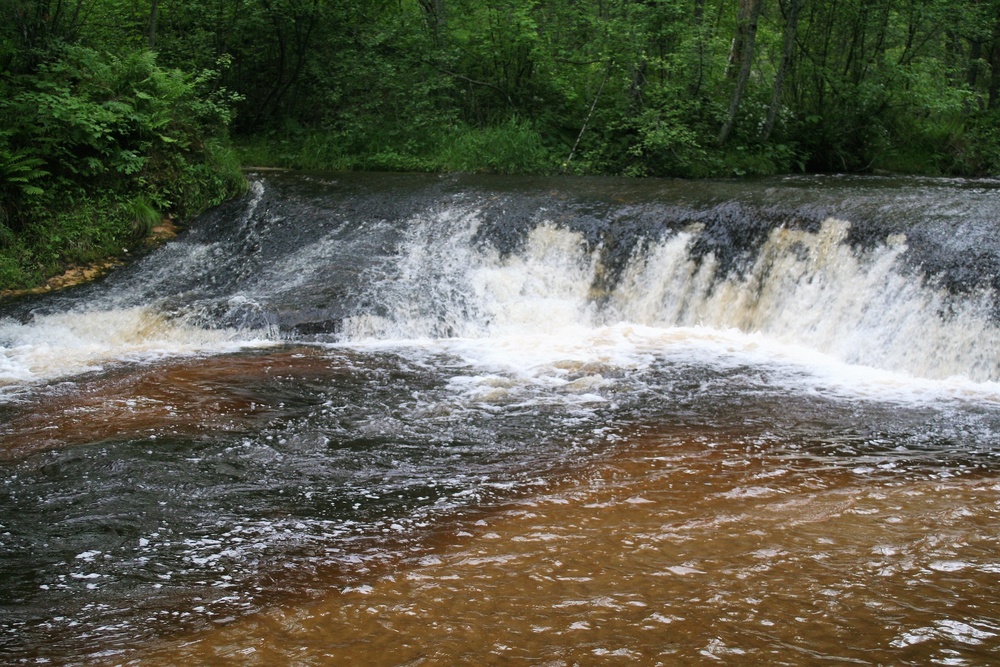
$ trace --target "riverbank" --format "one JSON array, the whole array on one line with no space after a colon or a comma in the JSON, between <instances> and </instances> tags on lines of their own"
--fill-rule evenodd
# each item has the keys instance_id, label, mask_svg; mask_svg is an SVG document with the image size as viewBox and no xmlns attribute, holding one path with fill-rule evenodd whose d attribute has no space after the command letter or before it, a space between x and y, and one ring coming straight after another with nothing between
<instances>
[{"instance_id":1,"label":"riverbank","mask_svg":"<svg viewBox=\"0 0 1000 667\"><path fill-rule=\"evenodd\" d=\"M179 228L171 217L164 217L156 226L152 227L140 245L131 251L127 250L120 255L115 255L89 263L71 265L62 272L49 278L36 287L0 290L0 300L57 291L92 281L123 265L132 253L151 250L172 239L178 234Z\"/></svg>"}]
</instances>

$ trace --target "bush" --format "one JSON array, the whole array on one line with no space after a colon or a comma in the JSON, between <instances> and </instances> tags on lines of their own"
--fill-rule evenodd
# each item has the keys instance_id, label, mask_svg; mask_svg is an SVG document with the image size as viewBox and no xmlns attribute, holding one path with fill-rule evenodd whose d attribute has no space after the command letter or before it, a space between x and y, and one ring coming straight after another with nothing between
<instances>
[{"instance_id":1,"label":"bush","mask_svg":"<svg viewBox=\"0 0 1000 667\"><path fill-rule=\"evenodd\" d=\"M67 262L86 261L116 253L135 242L161 215L191 216L240 192L245 184L226 134L234 98L223 90L212 90L218 72L206 71L193 75L159 67L152 52L136 52L120 58L77 45L58 44L32 72L9 77L0 90L0 128L0 220L7 232L0 235L0 252L3 256L0 289L14 282L32 281L56 271Z\"/></svg>"},{"instance_id":2,"label":"bush","mask_svg":"<svg viewBox=\"0 0 1000 667\"><path fill-rule=\"evenodd\" d=\"M446 170L511 174L526 173L543 173L552 169L554 162L552 156L543 144L541 137L528 123L513 119L498 127L477 128L461 127L446 139L439 160Z\"/></svg>"},{"instance_id":3,"label":"bush","mask_svg":"<svg viewBox=\"0 0 1000 667\"><path fill-rule=\"evenodd\" d=\"M542 173L552 171L555 165L554 158L530 124L513 119L497 127L475 128L460 124L441 129L424 137L422 141L404 140L395 143L373 132L367 137L372 143L365 143L332 130L310 131L295 127L280 133L258 136L238 146L243 164L320 171L346 171L350 170L435 172L458 171L511 174L520 173Z\"/></svg>"},{"instance_id":4,"label":"bush","mask_svg":"<svg viewBox=\"0 0 1000 667\"><path fill-rule=\"evenodd\" d=\"M970 174L985 176L1000 176L1000 109L980 113L961 133L956 133L949 146L948 163L945 170L949 173Z\"/></svg>"}]
</instances>

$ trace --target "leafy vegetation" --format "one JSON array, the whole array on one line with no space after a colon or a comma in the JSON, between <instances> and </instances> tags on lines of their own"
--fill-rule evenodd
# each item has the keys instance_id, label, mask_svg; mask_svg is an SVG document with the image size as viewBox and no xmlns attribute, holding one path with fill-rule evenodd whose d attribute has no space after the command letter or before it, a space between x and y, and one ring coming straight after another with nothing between
<instances>
[{"instance_id":1,"label":"leafy vegetation","mask_svg":"<svg viewBox=\"0 0 1000 667\"><path fill-rule=\"evenodd\" d=\"M68 262L82 261L126 248L166 214L185 218L241 190L239 163L309 169L476 171L507 173L555 172L696 177L814 171L886 171L923 174L996 175L1000 168L1000 0L364 0L128 0L0 0L0 287L34 282Z\"/></svg>"},{"instance_id":2,"label":"leafy vegetation","mask_svg":"<svg viewBox=\"0 0 1000 667\"><path fill-rule=\"evenodd\" d=\"M245 95L234 128L247 161L260 164L367 169L476 169L486 171L548 171L696 177L811 171L887 171L932 174L996 174L1000 169L1000 146L995 129L1000 102L1000 0L675 0L342 0L331 5L307 0L268 0L254 14L239 14L233 0L219 0L216 27L203 25L201 51L214 57L227 52L240 64L226 75L227 85ZM253 42L231 38L233 25ZM188 35L193 25L181 22L174 29ZM263 81L251 73L269 72Z\"/></svg>"},{"instance_id":3,"label":"leafy vegetation","mask_svg":"<svg viewBox=\"0 0 1000 667\"><path fill-rule=\"evenodd\" d=\"M192 74L159 66L152 51L137 50L118 56L76 43L53 40L17 62L11 53L0 89L0 259L0 288L34 285L69 264L90 262L119 254L142 240L163 216L187 217L234 195L244 187L238 161L228 143L227 130L235 97L215 87L219 72L207 70Z\"/></svg>"}]
</instances>

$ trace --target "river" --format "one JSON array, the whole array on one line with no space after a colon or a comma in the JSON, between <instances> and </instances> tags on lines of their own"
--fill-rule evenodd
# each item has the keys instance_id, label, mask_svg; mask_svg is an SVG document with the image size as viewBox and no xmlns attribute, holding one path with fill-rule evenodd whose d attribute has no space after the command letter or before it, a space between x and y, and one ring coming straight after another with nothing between
<instances>
[{"instance_id":1,"label":"river","mask_svg":"<svg viewBox=\"0 0 1000 667\"><path fill-rule=\"evenodd\" d=\"M395 665L996 664L1000 657L1000 182L992 180L811 176L725 181L277 173L252 176L249 194L203 215L173 241L88 285L0 304L0 663L80 665Z\"/></svg>"}]
</instances>

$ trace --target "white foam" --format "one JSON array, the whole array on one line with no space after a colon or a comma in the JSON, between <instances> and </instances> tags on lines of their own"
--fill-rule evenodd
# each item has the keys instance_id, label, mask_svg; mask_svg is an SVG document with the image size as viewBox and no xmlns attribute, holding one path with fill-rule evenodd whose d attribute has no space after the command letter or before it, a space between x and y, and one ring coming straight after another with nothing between
<instances>
[{"instance_id":1,"label":"white foam","mask_svg":"<svg viewBox=\"0 0 1000 667\"><path fill-rule=\"evenodd\" d=\"M919 377L943 379L956 376L978 381L1000 379L1000 330L992 320L988 293L957 303L943 289L921 283L920 279L900 270L899 256L907 249L902 236L889 237L883 245L862 254L845 242L850 224L829 218L817 233L781 228L773 230L749 269L715 280L716 266L711 255L696 263L686 251L696 232L681 233L662 242L632 260L613 296L614 310L621 319L652 325L683 326L699 325L765 335L776 342L810 348L850 364L903 372Z\"/></svg>"},{"instance_id":2,"label":"white foam","mask_svg":"<svg viewBox=\"0 0 1000 667\"><path fill-rule=\"evenodd\" d=\"M103 364L115 360L152 360L168 356L226 352L250 345L267 344L265 340L246 336L245 332L229 329L205 329L188 325L181 321L167 318L150 309L136 307L122 309L67 312L36 316L31 322L23 324L10 319L0 320L0 381L0 386L20 384L63 377L101 368Z\"/></svg>"},{"instance_id":3,"label":"white foam","mask_svg":"<svg viewBox=\"0 0 1000 667\"><path fill-rule=\"evenodd\" d=\"M366 340L338 344L366 350L389 349L406 354L423 356L445 354L460 358L467 368L458 370L448 386L475 401L514 402L529 388L544 390L549 397L554 391L567 405L595 395L588 392L572 392L581 380L598 389L600 395L613 394L612 387L656 366L675 364L703 366L719 369L751 367L767 373L768 382L798 393L821 393L829 396L933 404L956 399L1000 404L1000 382L978 382L961 376L942 379L916 377L912 374L849 363L805 346L786 344L759 333L749 334L732 329L720 330L707 327L659 327L622 322L604 326L571 325L543 334L522 334L469 338L418 338L398 340ZM625 371L625 379L613 378Z\"/></svg>"},{"instance_id":4,"label":"white foam","mask_svg":"<svg viewBox=\"0 0 1000 667\"><path fill-rule=\"evenodd\" d=\"M459 357L472 369L453 378L452 390L481 402L517 401L526 386L557 392L567 404L584 405L604 400L622 372L671 363L705 364L716 367L755 366L766 368L770 379L794 389L898 400L970 399L1000 402L1000 330L991 318L988 293L957 302L944 291L915 279L899 267L906 239L893 236L872 250L860 251L845 243L849 224L830 219L816 232L776 228L746 270L719 278L714 256L691 259L689 248L699 230L680 232L639 248L613 289L599 295L600 249L587 246L583 235L543 221L531 231L519 252L504 256L476 240L482 215L476 209L453 206L429 219L410 220L394 267L380 266L365 278L364 302L377 304L380 310L346 319L343 344L357 347L407 349L409 354L443 353ZM171 355L221 352L270 342L273 334L229 329L203 329L140 306L39 316L29 323L0 320L0 387L79 373L117 359L148 359ZM229 304L246 309L238 294Z\"/></svg>"},{"instance_id":5,"label":"white foam","mask_svg":"<svg viewBox=\"0 0 1000 667\"><path fill-rule=\"evenodd\" d=\"M787 370L787 380L801 388L904 400L939 400L942 396L1000 401L1000 330L991 318L989 293L958 302L944 291L907 274L899 259L906 249L905 237L895 235L868 252L855 249L845 242L850 224L829 218L817 232L775 228L750 267L719 279L714 256L691 259L689 248L699 230L677 233L636 252L615 288L606 294L591 293L600 271L598 250L589 250L582 235L544 222L531 232L521 253L501 258L494 250L475 250L471 244L480 220L472 210L445 215L444 230L417 224L403 247L402 272L372 287L373 298L390 313L383 317L362 316L346 322L347 338L355 344L413 345L446 350L481 368L552 383L567 374L559 369L606 365L616 369L645 368L655 360L722 364L758 364ZM429 276L439 276L430 287L425 285Z\"/></svg>"}]
</instances>

